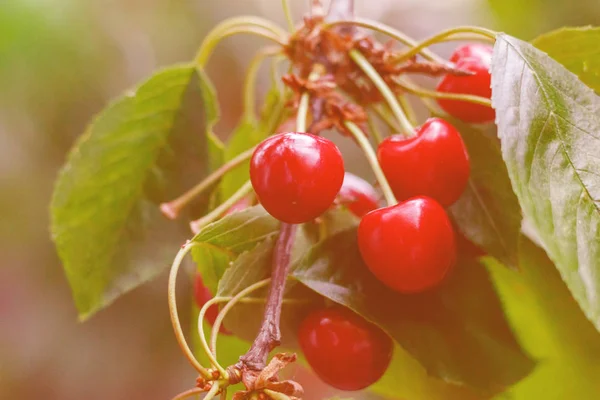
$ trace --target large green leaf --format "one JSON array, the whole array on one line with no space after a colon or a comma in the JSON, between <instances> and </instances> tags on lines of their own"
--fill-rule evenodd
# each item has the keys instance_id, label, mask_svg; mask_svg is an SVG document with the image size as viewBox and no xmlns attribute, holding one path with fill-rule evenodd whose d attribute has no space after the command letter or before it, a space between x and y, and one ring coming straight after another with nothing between
<instances>
[{"instance_id":1,"label":"large green leaf","mask_svg":"<svg viewBox=\"0 0 600 400\"><path fill-rule=\"evenodd\" d=\"M506 167L503 161L496 133L495 126L484 130L452 119L451 123L456 126L463 138L468 150L471 167L471 175L467 186L462 196L449 209L451 215L461 231L467 238L490 254L501 260L507 265L516 266L517 240L521 225L521 210L517 199L512 190Z\"/></svg>"},{"instance_id":2,"label":"large green leaf","mask_svg":"<svg viewBox=\"0 0 600 400\"><path fill-rule=\"evenodd\" d=\"M597 92L600 92L600 52L598 49L598 43L600 43L600 27L578 27L576 28L562 28L542 35L533 40L532 44L546 53L580 78L586 84Z\"/></svg>"},{"instance_id":3,"label":"large green leaf","mask_svg":"<svg viewBox=\"0 0 600 400\"><path fill-rule=\"evenodd\" d=\"M550 400L573 399L591 399L600 398L600 388L596 378L600 372L600 337L594 327L580 309L565 285L555 267L543 250L525 238L521 238L519 249L519 272L510 271L491 258L486 258L485 262L493 277L509 319L520 341L528 352L542 361L533 373L508 391L507 398L518 400L541 399Z\"/></svg>"},{"instance_id":4,"label":"large green leaf","mask_svg":"<svg viewBox=\"0 0 600 400\"><path fill-rule=\"evenodd\" d=\"M573 74L532 45L506 35L499 35L495 46L492 67L492 100L497 113L497 121L503 156L509 172L513 188L518 197L524 214L530 222L534 233L556 265L567 285L589 319L600 329L600 214L599 210L600 188L600 109L597 95Z\"/></svg>"},{"instance_id":5,"label":"large green leaf","mask_svg":"<svg viewBox=\"0 0 600 400\"><path fill-rule=\"evenodd\" d=\"M505 389L529 373L533 363L525 356L516 342L504 318L500 304L485 270L474 258L462 257L452 274L440 288L422 294L402 295L387 288L373 276L364 264L358 251L355 228L330 237L312 249L293 272L293 277L316 292L333 301L345 305L385 329L401 347L422 365L428 374L450 383L469 388L479 393L488 395ZM402 375L404 368L411 368L411 364L407 363L388 373Z\"/></svg>"},{"instance_id":6,"label":"large green leaf","mask_svg":"<svg viewBox=\"0 0 600 400\"><path fill-rule=\"evenodd\" d=\"M119 99L98 116L73 148L55 186L51 207L52 221L52 234L67 275L80 316L83 320L122 294L149 279L164 268L172 257L172 249L184 241L187 228L167 221L158 211L157 203L168 200L206 174L208 154L205 135L194 134L193 130L200 130L213 108L211 94L206 92L210 85L203 73L192 66L184 65L159 72L134 91ZM205 207L201 201L195 203L196 209Z\"/></svg>"}]
</instances>

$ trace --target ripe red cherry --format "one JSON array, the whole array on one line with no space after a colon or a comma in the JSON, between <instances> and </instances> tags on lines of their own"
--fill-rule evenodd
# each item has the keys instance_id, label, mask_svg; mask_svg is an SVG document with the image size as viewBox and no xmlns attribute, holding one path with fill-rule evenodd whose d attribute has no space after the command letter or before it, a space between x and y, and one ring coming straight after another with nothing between
<instances>
[{"instance_id":1,"label":"ripe red cherry","mask_svg":"<svg viewBox=\"0 0 600 400\"><path fill-rule=\"evenodd\" d=\"M363 179L346 171L342 186L338 195L338 200L339 204L346 206L348 210L358 217L361 217L367 213L379 207L379 195L372 185Z\"/></svg>"},{"instance_id":2,"label":"ripe red cherry","mask_svg":"<svg viewBox=\"0 0 600 400\"><path fill-rule=\"evenodd\" d=\"M196 303L199 308L202 308L206 302L213 298L212 294L211 294L209 289L204 285L202 278L200 274L196 274L194 281L194 295ZM205 320L212 326L216 320L217 316L219 312L218 306L215 304L208 308L205 314ZM219 331L219 333L227 335L232 334L221 324Z\"/></svg>"},{"instance_id":3,"label":"ripe red cherry","mask_svg":"<svg viewBox=\"0 0 600 400\"><path fill-rule=\"evenodd\" d=\"M344 165L340 151L334 143L328 140L311 134L290 132L271 136L258 145L251 159L250 168L250 176L253 187L258 199L267 212L279 220L288 223L303 223L314 219L326 211L332 204L341 187L344 177Z\"/></svg>"},{"instance_id":4,"label":"ripe red cherry","mask_svg":"<svg viewBox=\"0 0 600 400\"><path fill-rule=\"evenodd\" d=\"M456 68L472 72L475 74L468 76L445 75L437 86L437 91L447 93L464 94L475 95L487 98L491 98L491 75L489 71L490 66L490 62L484 59L470 58L463 58L456 61ZM473 123L486 123L495 120L495 112L493 108L460 100L454 100L437 98L437 102L447 113L466 122Z\"/></svg>"},{"instance_id":5,"label":"ripe red cherry","mask_svg":"<svg viewBox=\"0 0 600 400\"><path fill-rule=\"evenodd\" d=\"M465 188L468 181L470 170L469 158L463 141L458 131L445 120L438 118L431 118L418 128L415 136L408 138L398 135L388 137L378 146L377 154L380 165L396 197L400 200L405 200L411 197L422 195L434 198L444 206L448 206L456 201L461 195Z\"/></svg>"},{"instance_id":6,"label":"ripe red cherry","mask_svg":"<svg viewBox=\"0 0 600 400\"><path fill-rule=\"evenodd\" d=\"M454 265L456 260L456 248L454 232L450 221L443 207L431 197L419 196L395 205L372 211L363 217L358 228L358 244L363 260L374 275L383 283L396 291L403 293L417 293L438 285Z\"/></svg>"},{"instance_id":7,"label":"ripe red cherry","mask_svg":"<svg viewBox=\"0 0 600 400\"><path fill-rule=\"evenodd\" d=\"M450 58L451 62L455 63L462 59L473 58L481 61L485 64L490 65L493 51L493 47L485 44L475 43L471 43L458 47L452 54Z\"/></svg>"},{"instance_id":8,"label":"ripe red cherry","mask_svg":"<svg viewBox=\"0 0 600 400\"><path fill-rule=\"evenodd\" d=\"M300 346L309 364L317 375L325 382L333 387L341 390L352 391L364 389L379 380L388 368L393 352L393 343L389 336L379 328L348 309L340 307L315 310L305 318L301 324L298 336Z\"/></svg>"}]
</instances>

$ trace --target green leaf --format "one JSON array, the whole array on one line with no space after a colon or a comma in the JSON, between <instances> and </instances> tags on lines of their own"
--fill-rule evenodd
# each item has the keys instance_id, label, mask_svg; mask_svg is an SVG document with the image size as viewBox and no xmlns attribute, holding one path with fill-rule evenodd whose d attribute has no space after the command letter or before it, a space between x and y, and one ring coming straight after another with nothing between
<instances>
[{"instance_id":1,"label":"green leaf","mask_svg":"<svg viewBox=\"0 0 600 400\"><path fill-rule=\"evenodd\" d=\"M192 248L192 255L195 262L206 286L213 293L217 292L217 286L225 271L234 260L243 252L253 249L256 245L278 233L280 223L272 217L260 206L255 206L242 211L231 214L203 228L192 240L200 245Z\"/></svg>"},{"instance_id":2,"label":"green leaf","mask_svg":"<svg viewBox=\"0 0 600 400\"><path fill-rule=\"evenodd\" d=\"M519 200L525 217L531 224L533 232L556 265L567 285L589 319L600 329L600 217L598 200L600 196L600 110L598 97L573 74L532 45L506 35L499 35L495 46L492 67L492 99L496 112L503 157L508 169L513 188Z\"/></svg>"},{"instance_id":3,"label":"green leaf","mask_svg":"<svg viewBox=\"0 0 600 400\"><path fill-rule=\"evenodd\" d=\"M273 87L268 93L262 114L259 122L253 118L245 117L231 135L227 143L224 154L224 162L229 161L241 153L252 148L274 133L275 129L279 124L283 115L283 100L277 87ZM222 199L227 199L241 187L249 178L249 161L247 161L224 176L220 186L220 192Z\"/></svg>"},{"instance_id":4,"label":"green leaf","mask_svg":"<svg viewBox=\"0 0 600 400\"><path fill-rule=\"evenodd\" d=\"M424 367L428 374L453 384L466 386L482 394L496 393L513 384L528 374L532 368L532 363L517 344L504 318L501 307L485 269L474 259L463 257L442 287L422 294L402 295L387 288L375 278L364 264L358 251L356 230L352 229L330 237L313 248L293 272L293 277L316 292L335 302L345 305L382 328L408 353ZM389 371L391 375L403 373L408 364Z\"/></svg>"},{"instance_id":5,"label":"green leaf","mask_svg":"<svg viewBox=\"0 0 600 400\"><path fill-rule=\"evenodd\" d=\"M496 134L495 127L485 130L451 119L451 123L458 129L462 136L469 154L471 169L470 179L462 196L449 209L451 215L458 226L459 230L471 241L509 266L516 266L517 241L521 226L521 210L517 199L512 189L506 166L503 161L498 140Z\"/></svg>"},{"instance_id":6,"label":"green leaf","mask_svg":"<svg viewBox=\"0 0 600 400\"><path fill-rule=\"evenodd\" d=\"M543 51L570 71L576 74L585 84L589 86L597 92L600 92L600 53L598 50L598 43L600 43L600 27L589 27L563 28L542 35L533 40L532 44L539 49Z\"/></svg>"},{"instance_id":7,"label":"green leaf","mask_svg":"<svg viewBox=\"0 0 600 400\"><path fill-rule=\"evenodd\" d=\"M542 361L533 373L508 391L507 398L519 400L525 400L542 398L547 400L600 398L600 389L595 378L600 372L600 337L592 324L588 321L568 290L556 269L543 250L522 236L519 248L519 272L508 270L493 258L486 258L485 262L494 279L496 285L511 324L524 348L531 354Z\"/></svg>"},{"instance_id":8,"label":"green leaf","mask_svg":"<svg viewBox=\"0 0 600 400\"><path fill-rule=\"evenodd\" d=\"M206 114L197 110L210 111L212 97L203 91L210 83L192 66L184 65L160 71L134 91L116 101L98 116L73 148L57 180L51 204L52 235L66 272L81 319L86 318L124 293L149 279L166 267L173 254L173 248L179 246L185 239L186 227L167 221L158 211L157 203L167 200L200 179L208 171L206 138L201 135L189 135L191 131L205 122ZM198 209L203 207L203 200L195 204Z\"/></svg>"}]
</instances>

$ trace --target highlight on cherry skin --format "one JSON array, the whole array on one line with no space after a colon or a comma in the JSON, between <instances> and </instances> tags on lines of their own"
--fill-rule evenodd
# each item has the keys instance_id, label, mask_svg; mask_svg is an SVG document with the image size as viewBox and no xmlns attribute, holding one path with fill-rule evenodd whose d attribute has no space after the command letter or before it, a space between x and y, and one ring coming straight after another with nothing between
<instances>
[{"instance_id":1,"label":"highlight on cherry skin","mask_svg":"<svg viewBox=\"0 0 600 400\"><path fill-rule=\"evenodd\" d=\"M373 384L381 378L389 366L393 351L393 342L389 336L378 327L372 324L350 310L340 306L330 308L318 309L312 312L302 321L298 333L299 344L311 368L320 379L334 388L347 391L354 391L363 389Z\"/></svg>"},{"instance_id":2,"label":"highlight on cherry skin","mask_svg":"<svg viewBox=\"0 0 600 400\"><path fill-rule=\"evenodd\" d=\"M194 297L197 307L201 309L206 303L213 298L213 296L208 288L204 284L201 275L198 273L196 273L193 284L194 288ZM217 318L219 311L217 304L214 304L208 308L205 314L205 320L212 326ZM222 324L219 329L219 333L226 335L232 335Z\"/></svg>"},{"instance_id":3,"label":"highlight on cherry skin","mask_svg":"<svg viewBox=\"0 0 600 400\"><path fill-rule=\"evenodd\" d=\"M374 187L368 182L360 177L346 171L342 186L337 197L337 203L346 207L351 213L360 218L370 211L377 209L380 205L380 195Z\"/></svg>"},{"instance_id":4,"label":"highlight on cherry skin","mask_svg":"<svg viewBox=\"0 0 600 400\"><path fill-rule=\"evenodd\" d=\"M425 123L416 129L416 135L408 138L401 135L395 135L385 138L376 150L379 163L397 199L401 201L416 196L423 195L431 197L446 207L454 203L462 194L468 182L470 171L469 157L466 148L459 132L448 122L439 118L429 118Z\"/></svg>"},{"instance_id":5,"label":"highlight on cherry skin","mask_svg":"<svg viewBox=\"0 0 600 400\"><path fill-rule=\"evenodd\" d=\"M358 228L358 246L363 259L368 268L383 284L400 293L418 293L437 286L442 282L455 264L457 256L455 234L450 220L443 207L434 199L424 196L418 196L397 204L372 211L363 217Z\"/></svg>"},{"instance_id":6,"label":"highlight on cherry skin","mask_svg":"<svg viewBox=\"0 0 600 400\"><path fill-rule=\"evenodd\" d=\"M303 223L313 220L326 211L333 203L342 185L344 177L344 165L341 153L336 145L329 140L309 133L288 132L271 136L258 145L252 156L250 163L250 175L252 186L259 201L268 213L280 221L288 223Z\"/></svg>"},{"instance_id":7,"label":"highlight on cherry skin","mask_svg":"<svg viewBox=\"0 0 600 400\"><path fill-rule=\"evenodd\" d=\"M483 49L474 45L470 45L470 47L460 47L449 59L455 63L456 68L473 73L473 75L465 76L445 75L439 83L437 87L438 92L473 95L491 99L491 76L490 72L491 62L491 49L488 53ZM493 108L484 105L471 103L464 101L438 98L437 101L441 108L449 114L463 121L470 123L486 123L494 121L495 117L495 112Z\"/></svg>"}]
</instances>

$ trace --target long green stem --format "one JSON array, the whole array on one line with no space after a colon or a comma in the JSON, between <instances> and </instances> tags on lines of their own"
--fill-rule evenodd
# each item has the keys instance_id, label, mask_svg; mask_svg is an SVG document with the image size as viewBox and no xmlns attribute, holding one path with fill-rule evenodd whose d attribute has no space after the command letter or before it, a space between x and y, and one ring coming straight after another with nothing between
<instances>
[{"instance_id":1,"label":"long green stem","mask_svg":"<svg viewBox=\"0 0 600 400\"><path fill-rule=\"evenodd\" d=\"M476 27L457 27L459 28L454 28L443 31L426 39L415 45L409 50L395 57L394 62L398 63L410 59L421 52L430 45L442 42L457 34L477 34L495 40L496 33L488 29Z\"/></svg>"},{"instance_id":2,"label":"long green stem","mask_svg":"<svg viewBox=\"0 0 600 400\"><path fill-rule=\"evenodd\" d=\"M308 111L310 103L310 95L308 91L307 91L302 94L299 105L297 114L296 127L297 132L306 132L307 126ZM324 70L323 66L319 64L315 64L313 67L313 70L310 74L308 78L309 81L313 81L319 78L323 74Z\"/></svg>"},{"instance_id":3,"label":"long green stem","mask_svg":"<svg viewBox=\"0 0 600 400\"><path fill-rule=\"evenodd\" d=\"M207 311L212 305L217 303L217 302L221 301L221 297L215 297L204 304L199 313L198 320L198 332L200 339L202 347L210 362L212 366L218 370L222 378L227 379L228 375L226 371L218 362L216 356L216 352L211 351L208 345L206 338L204 334L203 325L204 318Z\"/></svg>"},{"instance_id":4,"label":"long green stem","mask_svg":"<svg viewBox=\"0 0 600 400\"><path fill-rule=\"evenodd\" d=\"M404 93L397 96L400 105L409 122L414 126L417 124L417 120L414 109L413 108Z\"/></svg>"},{"instance_id":5,"label":"long green stem","mask_svg":"<svg viewBox=\"0 0 600 400\"><path fill-rule=\"evenodd\" d=\"M203 399L204 400L212 400L214 397L218 392L220 388L220 386L218 382L216 381L214 381L211 388L207 393Z\"/></svg>"},{"instance_id":6,"label":"long green stem","mask_svg":"<svg viewBox=\"0 0 600 400\"><path fill-rule=\"evenodd\" d=\"M400 124L406 135L411 136L415 134L414 129L404 113L395 95L377 71L359 51L354 49L348 53L353 60L370 79L380 92L388 104L394 115Z\"/></svg>"},{"instance_id":7,"label":"long green stem","mask_svg":"<svg viewBox=\"0 0 600 400\"><path fill-rule=\"evenodd\" d=\"M408 46L412 47L417 45L418 41L402 32L380 22L364 18L357 17L351 20L342 20L332 21L324 24L324 28L328 28L335 25L354 25L370 29L386 35ZM431 61L442 64L447 64L447 60L446 60L427 49L423 49L421 53L423 57Z\"/></svg>"},{"instance_id":8,"label":"long green stem","mask_svg":"<svg viewBox=\"0 0 600 400\"><path fill-rule=\"evenodd\" d=\"M183 400L189 398L193 396L199 395L205 392L206 391L202 388L194 388L181 393L171 399L174 400Z\"/></svg>"},{"instance_id":9,"label":"long green stem","mask_svg":"<svg viewBox=\"0 0 600 400\"><path fill-rule=\"evenodd\" d=\"M272 46L261 49L257 52L251 61L248 68L244 85L244 113L245 119L254 119L256 115L255 98L256 100L256 83L259 69L263 61L268 57L278 54L281 50L279 47Z\"/></svg>"},{"instance_id":10,"label":"long green stem","mask_svg":"<svg viewBox=\"0 0 600 400\"><path fill-rule=\"evenodd\" d=\"M444 99L457 100L468 102L485 106L491 107L491 99L479 96L466 94L442 92L428 90L407 82L399 77L396 81L403 89L410 93L423 97L440 98Z\"/></svg>"},{"instance_id":11,"label":"long green stem","mask_svg":"<svg viewBox=\"0 0 600 400\"><path fill-rule=\"evenodd\" d=\"M389 206L398 203L389 184L378 162L377 157L367 138L359 127L351 121L345 121L344 124L356 140L363 151L379 183L379 184Z\"/></svg>"},{"instance_id":12,"label":"long green stem","mask_svg":"<svg viewBox=\"0 0 600 400\"><path fill-rule=\"evenodd\" d=\"M160 209L164 215L171 219L176 219L183 208L187 205L195 198L222 178L226 173L239 166L246 161L250 159L255 149L254 147L238 155L223 165L190 190L174 200L160 205Z\"/></svg>"},{"instance_id":13,"label":"long green stem","mask_svg":"<svg viewBox=\"0 0 600 400\"><path fill-rule=\"evenodd\" d=\"M295 28L295 27L290 7L289 0L282 0L282 6L288 27L290 32L294 32Z\"/></svg>"},{"instance_id":14,"label":"long green stem","mask_svg":"<svg viewBox=\"0 0 600 400\"><path fill-rule=\"evenodd\" d=\"M232 18L224 21L215 27L204 39L197 54L195 61L200 67L204 67L217 44L226 37L239 33L247 33L259 35L274 41L283 46L287 33L277 25L267 19L256 17L248 16Z\"/></svg>"},{"instance_id":15,"label":"long green stem","mask_svg":"<svg viewBox=\"0 0 600 400\"><path fill-rule=\"evenodd\" d=\"M249 286L234 296L223 308L218 315L213 325L211 335L211 344L210 349L212 353L216 355L218 332L223 321L230 309L244 297L257 290L266 286L270 283L271 279L270 278L260 281ZM201 327L201 322L199 322L199 330Z\"/></svg>"},{"instance_id":16,"label":"long green stem","mask_svg":"<svg viewBox=\"0 0 600 400\"><path fill-rule=\"evenodd\" d=\"M383 105L373 105L371 108L378 116L382 121L388 125L393 132L399 132L400 128L397 124L393 117L389 114L388 110L383 107Z\"/></svg>"},{"instance_id":17,"label":"long green stem","mask_svg":"<svg viewBox=\"0 0 600 400\"><path fill-rule=\"evenodd\" d=\"M369 114L367 121L369 131L374 139L376 145L379 145L383 140L383 136L380 131L376 124L373 117ZM326 224L320 224L324 226Z\"/></svg>"},{"instance_id":18,"label":"long green stem","mask_svg":"<svg viewBox=\"0 0 600 400\"><path fill-rule=\"evenodd\" d=\"M248 181L237 190L231 197L207 214L201 218L190 223L190 227L192 231L197 234L201 228L208 224L212 222L222 215L233 205L244 197L252 192L252 185L250 181Z\"/></svg>"},{"instance_id":19,"label":"long green stem","mask_svg":"<svg viewBox=\"0 0 600 400\"><path fill-rule=\"evenodd\" d=\"M188 345L182 329L178 314L176 300L176 279L181 264L184 258L191 249L195 246L195 242L189 242L181 248L177 254L174 260L170 270L168 286L168 302L171 321L178 344L186 357L193 367L206 379L212 379L212 376L209 371L200 364L194 356L192 351Z\"/></svg>"}]
</instances>

